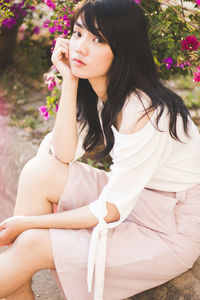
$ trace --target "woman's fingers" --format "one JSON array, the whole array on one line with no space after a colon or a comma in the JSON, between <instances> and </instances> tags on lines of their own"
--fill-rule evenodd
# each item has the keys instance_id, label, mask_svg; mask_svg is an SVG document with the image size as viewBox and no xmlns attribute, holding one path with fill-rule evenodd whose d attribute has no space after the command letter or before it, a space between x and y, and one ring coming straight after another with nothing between
<instances>
[{"instance_id":1,"label":"woman's fingers","mask_svg":"<svg viewBox=\"0 0 200 300\"><path fill-rule=\"evenodd\" d=\"M8 245L11 241L10 242L7 238L6 230L2 231L0 233L0 247L3 246L4 246Z\"/></svg>"},{"instance_id":2,"label":"woman's fingers","mask_svg":"<svg viewBox=\"0 0 200 300\"><path fill-rule=\"evenodd\" d=\"M6 227L5 222L4 220L1 224L0 222L0 231L4 230Z\"/></svg>"},{"instance_id":3,"label":"woman's fingers","mask_svg":"<svg viewBox=\"0 0 200 300\"><path fill-rule=\"evenodd\" d=\"M56 39L56 43L55 46L54 51L58 51L56 50L60 47L69 47L69 40L68 39L64 39L64 38L59 37Z\"/></svg>"},{"instance_id":4,"label":"woman's fingers","mask_svg":"<svg viewBox=\"0 0 200 300\"><path fill-rule=\"evenodd\" d=\"M61 60L63 59L63 55L61 54L65 54L65 57L68 58L69 50L65 47L61 47L61 46L53 53L52 57L52 61L54 64L57 60Z\"/></svg>"}]
</instances>

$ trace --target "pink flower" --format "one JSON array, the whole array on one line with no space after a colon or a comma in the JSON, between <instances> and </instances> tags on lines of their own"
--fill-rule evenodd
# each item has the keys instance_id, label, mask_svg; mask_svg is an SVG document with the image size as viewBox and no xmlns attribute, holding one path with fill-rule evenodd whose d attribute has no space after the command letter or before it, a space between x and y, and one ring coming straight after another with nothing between
<instances>
[{"instance_id":1,"label":"pink flower","mask_svg":"<svg viewBox=\"0 0 200 300\"><path fill-rule=\"evenodd\" d=\"M161 62L164 62L168 70L169 69L170 69L173 62L173 59L170 57L169 57L165 59Z\"/></svg>"},{"instance_id":2,"label":"pink flower","mask_svg":"<svg viewBox=\"0 0 200 300\"><path fill-rule=\"evenodd\" d=\"M58 25L56 26L58 31L62 31L62 25Z\"/></svg>"},{"instance_id":3,"label":"pink flower","mask_svg":"<svg viewBox=\"0 0 200 300\"><path fill-rule=\"evenodd\" d=\"M51 0L44 0L44 2L46 5L54 10L55 10L56 6L54 2Z\"/></svg>"},{"instance_id":4,"label":"pink flower","mask_svg":"<svg viewBox=\"0 0 200 300\"><path fill-rule=\"evenodd\" d=\"M200 6L200 0L196 0L196 4Z\"/></svg>"},{"instance_id":5,"label":"pink flower","mask_svg":"<svg viewBox=\"0 0 200 300\"><path fill-rule=\"evenodd\" d=\"M49 26L48 24L51 23L49 20L46 20L43 24L44 29L45 28Z\"/></svg>"},{"instance_id":6,"label":"pink flower","mask_svg":"<svg viewBox=\"0 0 200 300\"><path fill-rule=\"evenodd\" d=\"M191 66L191 63L188 61L184 62L183 62L178 65L179 68L183 69L188 66Z\"/></svg>"},{"instance_id":7,"label":"pink flower","mask_svg":"<svg viewBox=\"0 0 200 300\"><path fill-rule=\"evenodd\" d=\"M51 45L53 46L51 47L54 47L56 43L56 39L54 39Z\"/></svg>"},{"instance_id":8,"label":"pink flower","mask_svg":"<svg viewBox=\"0 0 200 300\"><path fill-rule=\"evenodd\" d=\"M69 17L66 15L63 16L63 21L69 20Z\"/></svg>"},{"instance_id":9,"label":"pink flower","mask_svg":"<svg viewBox=\"0 0 200 300\"><path fill-rule=\"evenodd\" d=\"M54 25L53 27L49 27L49 31L50 33L54 33L56 31L56 27Z\"/></svg>"},{"instance_id":10,"label":"pink flower","mask_svg":"<svg viewBox=\"0 0 200 300\"><path fill-rule=\"evenodd\" d=\"M197 82L196 83L200 82L200 67L198 67L197 70L197 72L194 72L194 75L193 82Z\"/></svg>"},{"instance_id":11,"label":"pink flower","mask_svg":"<svg viewBox=\"0 0 200 300\"><path fill-rule=\"evenodd\" d=\"M55 112L57 113L59 106L60 105L56 104Z\"/></svg>"},{"instance_id":12,"label":"pink flower","mask_svg":"<svg viewBox=\"0 0 200 300\"><path fill-rule=\"evenodd\" d=\"M180 48L184 51L197 51L200 46L200 44L197 38L195 37L197 36L188 36L183 40L181 42L182 48Z\"/></svg>"},{"instance_id":13,"label":"pink flower","mask_svg":"<svg viewBox=\"0 0 200 300\"><path fill-rule=\"evenodd\" d=\"M35 26L33 29L33 33L35 34L39 34L40 30L40 27L39 26Z\"/></svg>"},{"instance_id":14,"label":"pink flower","mask_svg":"<svg viewBox=\"0 0 200 300\"><path fill-rule=\"evenodd\" d=\"M13 27L15 24L16 26L16 22L17 23L15 19L11 18L7 19L6 19L2 22L2 26L9 29Z\"/></svg>"},{"instance_id":15,"label":"pink flower","mask_svg":"<svg viewBox=\"0 0 200 300\"><path fill-rule=\"evenodd\" d=\"M47 79L47 81L51 80L50 81L48 84L48 90L51 90L56 86L56 82L53 77L51 77Z\"/></svg>"},{"instance_id":16,"label":"pink flower","mask_svg":"<svg viewBox=\"0 0 200 300\"><path fill-rule=\"evenodd\" d=\"M46 106L42 105L44 106L39 107L38 110L40 111L41 115L42 118L43 116L45 121L49 119L49 113Z\"/></svg>"},{"instance_id":17,"label":"pink flower","mask_svg":"<svg viewBox=\"0 0 200 300\"><path fill-rule=\"evenodd\" d=\"M66 29L64 29L63 32L64 35L68 35L68 32L70 32Z\"/></svg>"},{"instance_id":18,"label":"pink flower","mask_svg":"<svg viewBox=\"0 0 200 300\"><path fill-rule=\"evenodd\" d=\"M25 28L27 28L25 24L22 24L19 29L19 32L22 33L27 29Z\"/></svg>"},{"instance_id":19,"label":"pink flower","mask_svg":"<svg viewBox=\"0 0 200 300\"><path fill-rule=\"evenodd\" d=\"M140 4L141 0L133 0L136 4Z\"/></svg>"}]
</instances>

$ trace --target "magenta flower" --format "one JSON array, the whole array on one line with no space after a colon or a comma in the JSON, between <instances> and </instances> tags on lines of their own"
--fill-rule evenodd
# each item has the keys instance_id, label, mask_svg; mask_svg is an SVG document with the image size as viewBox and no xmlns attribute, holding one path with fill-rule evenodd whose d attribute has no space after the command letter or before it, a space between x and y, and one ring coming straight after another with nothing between
<instances>
[{"instance_id":1,"label":"magenta flower","mask_svg":"<svg viewBox=\"0 0 200 300\"><path fill-rule=\"evenodd\" d=\"M197 72L194 72L194 76L193 81L197 83L200 82L200 66L197 70Z\"/></svg>"},{"instance_id":2,"label":"magenta flower","mask_svg":"<svg viewBox=\"0 0 200 300\"><path fill-rule=\"evenodd\" d=\"M46 20L43 24L43 28L45 28L49 26L48 24L52 23L49 21L51 20Z\"/></svg>"},{"instance_id":3,"label":"magenta flower","mask_svg":"<svg viewBox=\"0 0 200 300\"><path fill-rule=\"evenodd\" d=\"M42 118L43 116L45 121L49 119L49 113L46 106L42 105L44 106L39 107L38 110L40 111L41 115Z\"/></svg>"},{"instance_id":4,"label":"magenta flower","mask_svg":"<svg viewBox=\"0 0 200 300\"><path fill-rule=\"evenodd\" d=\"M136 4L140 4L141 0L133 0Z\"/></svg>"},{"instance_id":5,"label":"magenta flower","mask_svg":"<svg viewBox=\"0 0 200 300\"><path fill-rule=\"evenodd\" d=\"M58 31L62 31L62 25L57 25L56 27Z\"/></svg>"},{"instance_id":6,"label":"magenta flower","mask_svg":"<svg viewBox=\"0 0 200 300\"><path fill-rule=\"evenodd\" d=\"M66 15L63 16L63 21L69 20L69 17Z\"/></svg>"},{"instance_id":7,"label":"magenta flower","mask_svg":"<svg viewBox=\"0 0 200 300\"><path fill-rule=\"evenodd\" d=\"M49 31L50 33L54 33L56 31L56 27L54 25L53 27L49 27Z\"/></svg>"},{"instance_id":8,"label":"magenta flower","mask_svg":"<svg viewBox=\"0 0 200 300\"><path fill-rule=\"evenodd\" d=\"M51 77L46 80L51 82L48 83L48 90L52 90L56 85L56 83L55 79L52 77Z\"/></svg>"},{"instance_id":9,"label":"magenta flower","mask_svg":"<svg viewBox=\"0 0 200 300\"><path fill-rule=\"evenodd\" d=\"M64 29L63 32L64 35L68 35L68 32L70 32L66 29Z\"/></svg>"},{"instance_id":10,"label":"magenta flower","mask_svg":"<svg viewBox=\"0 0 200 300\"><path fill-rule=\"evenodd\" d=\"M40 30L40 27L39 26L35 26L33 29L33 33L35 34L39 34Z\"/></svg>"},{"instance_id":11,"label":"magenta flower","mask_svg":"<svg viewBox=\"0 0 200 300\"><path fill-rule=\"evenodd\" d=\"M200 6L200 0L196 0L196 4Z\"/></svg>"},{"instance_id":12,"label":"magenta flower","mask_svg":"<svg viewBox=\"0 0 200 300\"><path fill-rule=\"evenodd\" d=\"M191 63L188 61L184 62L183 62L178 65L179 68L183 69L188 66L191 66Z\"/></svg>"},{"instance_id":13,"label":"magenta flower","mask_svg":"<svg viewBox=\"0 0 200 300\"><path fill-rule=\"evenodd\" d=\"M55 112L57 113L59 106L60 105L56 104Z\"/></svg>"},{"instance_id":14,"label":"magenta flower","mask_svg":"<svg viewBox=\"0 0 200 300\"><path fill-rule=\"evenodd\" d=\"M27 5L27 6L24 5L25 1L26 0L23 0L19 3L15 3L10 7L10 11L13 13L13 17L5 20L2 23L2 27L8 28L9 29L16 25L17 24L17 20L26 16L27 14L27 10L33 9L32 7ZM4 2L11 2L11 1L8 0ZM16 2L17 1L12 1L12 2Z\"/></svg>"},{"instance_id":15,"label":"magenta flower","mask_svg":"<svg viewBox=\"0 0 200 300\"><path fill-rule=\"evenodd\" d=\"M183 40L181 42L182 48L180 48L184 51L197 51L200 46L200 44L197 38L195 37L197 36L188 36Z\"/></svg>"},{"instance_id":16,"label":"magenta flower","mask_svg":"<svg viewBox=\"0 0 200 300\"><path fill-rule=\"evenodd\" d=\"M50 8L54 10L55 10L56 6L54 2L51 0L44 0L44 3Z\"/></svg>"},{"instance_id":17,"label":"magenta flower","mask_svg":"<svg viewBox=\"0 0 200 300\"><path fill-rule=\"evenodd\" d=\"M12 18L8 18L10 19L6 19L2 22L2 26L9 29L13 27L15 24L16 26L16 20Z\"/></svg>"},{"instance_id":18,"label":"magenta flower","mask_svg":"<svg viewBox=\"0 0 200 300\"><path fill-rule=\"evenodd\" d=\"M169 69L170 69L173 62L173 59L170 57L169 57L165 59L161 62L164 62L168 70Z\"/></svg>"}]
</instances>

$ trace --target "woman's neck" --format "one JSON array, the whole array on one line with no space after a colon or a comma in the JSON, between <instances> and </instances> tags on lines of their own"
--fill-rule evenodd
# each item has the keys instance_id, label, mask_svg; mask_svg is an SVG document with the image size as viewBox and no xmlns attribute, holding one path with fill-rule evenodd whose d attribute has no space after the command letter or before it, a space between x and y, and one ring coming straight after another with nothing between
<instances>
[{"instance_id":1,"label":"woman's neck","mask_svg":"<svg viewBox=\"0 0 200 300\"><path fill-rule=\"evenodd\" d=\"M93 89L97 95L99 99L100 98L103 102L105 102L107 97L106 96L106 91L107 81L105 77L100 78L90 79L89 80L89 81Z\"/></svg>"}]
</instances>

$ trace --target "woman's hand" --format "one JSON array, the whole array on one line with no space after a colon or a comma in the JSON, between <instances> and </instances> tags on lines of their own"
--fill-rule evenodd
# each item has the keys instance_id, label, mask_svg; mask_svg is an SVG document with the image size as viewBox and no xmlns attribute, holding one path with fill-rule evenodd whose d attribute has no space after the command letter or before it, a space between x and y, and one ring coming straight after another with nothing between
<instances>
[{"instance_id":1,"label":"woman's hand","mask_svg":"<svg viewBox=\"0 0 200 300\"><path fill-rule=\"evenodd\" d=\"M63 78L63 80L66 79L75 79L76 77L72 75L71 69L69 63L69 41L70 40L59 37L58 37L56 41L55 47L51 58L52 62L59 72Z\"/></svg>"},{"instance_id":2,"label":"woman's hand","mask_svg":"<svg viewBox=\"0 0 200 300\"><path fill-rule=\"evenodd\" d=\"M26 223L27 217L25 216L15 216L5 220L1 223L0 224L0 247L9 245L16 239L18 235L27 229L28 229Z\"/></svg>"}]
</instances>

